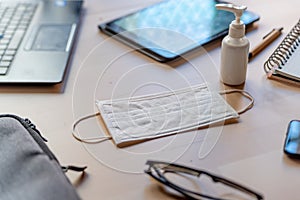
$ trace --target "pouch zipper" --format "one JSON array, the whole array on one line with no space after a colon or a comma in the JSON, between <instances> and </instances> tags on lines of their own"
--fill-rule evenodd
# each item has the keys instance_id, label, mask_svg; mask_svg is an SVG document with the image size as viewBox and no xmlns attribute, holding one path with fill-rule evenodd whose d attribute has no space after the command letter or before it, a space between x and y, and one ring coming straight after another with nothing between
<instances>
[{"instance_id":1,"label":"pouch zipper","mask_svg":"<svg viewBox=\"0 0 300 200\"><path fill-rule=\"evenodd\" d=\"M24 119L24 120L28 125L31 129L32 129L41 137L43 141L48 142L48 140L43 137L40 132L32 122L27 118Z\"/></svg>"}]
</instances>

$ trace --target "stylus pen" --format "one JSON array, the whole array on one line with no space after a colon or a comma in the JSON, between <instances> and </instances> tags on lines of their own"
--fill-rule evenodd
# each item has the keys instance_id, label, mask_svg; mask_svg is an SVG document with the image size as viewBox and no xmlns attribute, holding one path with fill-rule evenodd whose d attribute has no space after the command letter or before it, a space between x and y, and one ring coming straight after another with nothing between
<instances>
[{"instance_id":1,"label":"stylus pen","mask_svg":"<svg viewBox=\"0 0 300 200\"><path fill-rule=\"evenodd\" d=\"M277 38L281 35L283 29L282 27L280 28L275 28L269 33L265 36L263 38L262 42L252 49L249 53L249 62L252 59L264 49L270 44Z\"/></svg>"}]
</instances>

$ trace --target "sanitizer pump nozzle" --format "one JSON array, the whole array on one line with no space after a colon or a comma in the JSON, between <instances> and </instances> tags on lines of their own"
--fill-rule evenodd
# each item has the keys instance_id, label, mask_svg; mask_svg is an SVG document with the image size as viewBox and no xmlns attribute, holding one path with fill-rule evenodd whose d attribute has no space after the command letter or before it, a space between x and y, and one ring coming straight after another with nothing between
<instances>
[{"instance_id":1,"label":"sanitizer pump nozzle","mask_svg":"<svg viewBox=\"0 0 300 200\"><path fill-rule=\"evenodd\" d=\"M221 78L222 82L229 85L239 85L245 82L246 78L249 48L249 40L245 36L245 26L241 19L242 14L246 10L247 6L239 6L231 4L217 4L216 7L217 9L229 11L235 13L235 20L230 23L229 30L229 34L224 38L222 42L221 59L221 70L220 68Z\"/></svg>"}]
</instances>

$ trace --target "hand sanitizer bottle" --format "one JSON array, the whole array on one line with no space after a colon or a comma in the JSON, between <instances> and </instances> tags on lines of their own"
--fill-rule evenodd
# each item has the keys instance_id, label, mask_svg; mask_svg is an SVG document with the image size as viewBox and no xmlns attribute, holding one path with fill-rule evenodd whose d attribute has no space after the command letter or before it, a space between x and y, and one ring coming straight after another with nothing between
<instances>
[{"instance_id":1,"label":"hand sanitizer bottle","mask_svg":"<svg viewBox=\"0 0 300 200\"><path fill-rule=\"evenodd\" d=\"M248 58L249 48L249 40L245 36L245 27L244 23L240 19L242 15L244 10L246 10L247 6L239 6L231 4L217 4L216 7L217 9L229 11L234 13L236 20L232 21L229 27L229 34L222 40L221 55L221 66L220 70L221 76L221 81L226 84L231 85L239 85L245 82L246 78Z\"/></svg>"}]
</instances>

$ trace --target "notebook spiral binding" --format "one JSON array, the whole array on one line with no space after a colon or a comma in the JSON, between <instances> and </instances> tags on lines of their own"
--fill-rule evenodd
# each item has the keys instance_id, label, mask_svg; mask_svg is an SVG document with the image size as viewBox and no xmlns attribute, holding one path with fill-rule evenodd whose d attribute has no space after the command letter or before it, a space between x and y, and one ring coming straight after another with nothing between
<instances>
[{"instance_id":1,"label":"notebook spiral binding","mask_svg":"<svg viewBox=\"0 0 300 200\"><path fill-rule=\"evenodd\" d=\"M281 69L285 64L296 49L300 44L300 18L298 22L295 26L294 26L284 39L271 55L268 60L264 63L264 69L267 74L275 68L277 68Z\"/></svg>"}]
</instances>

